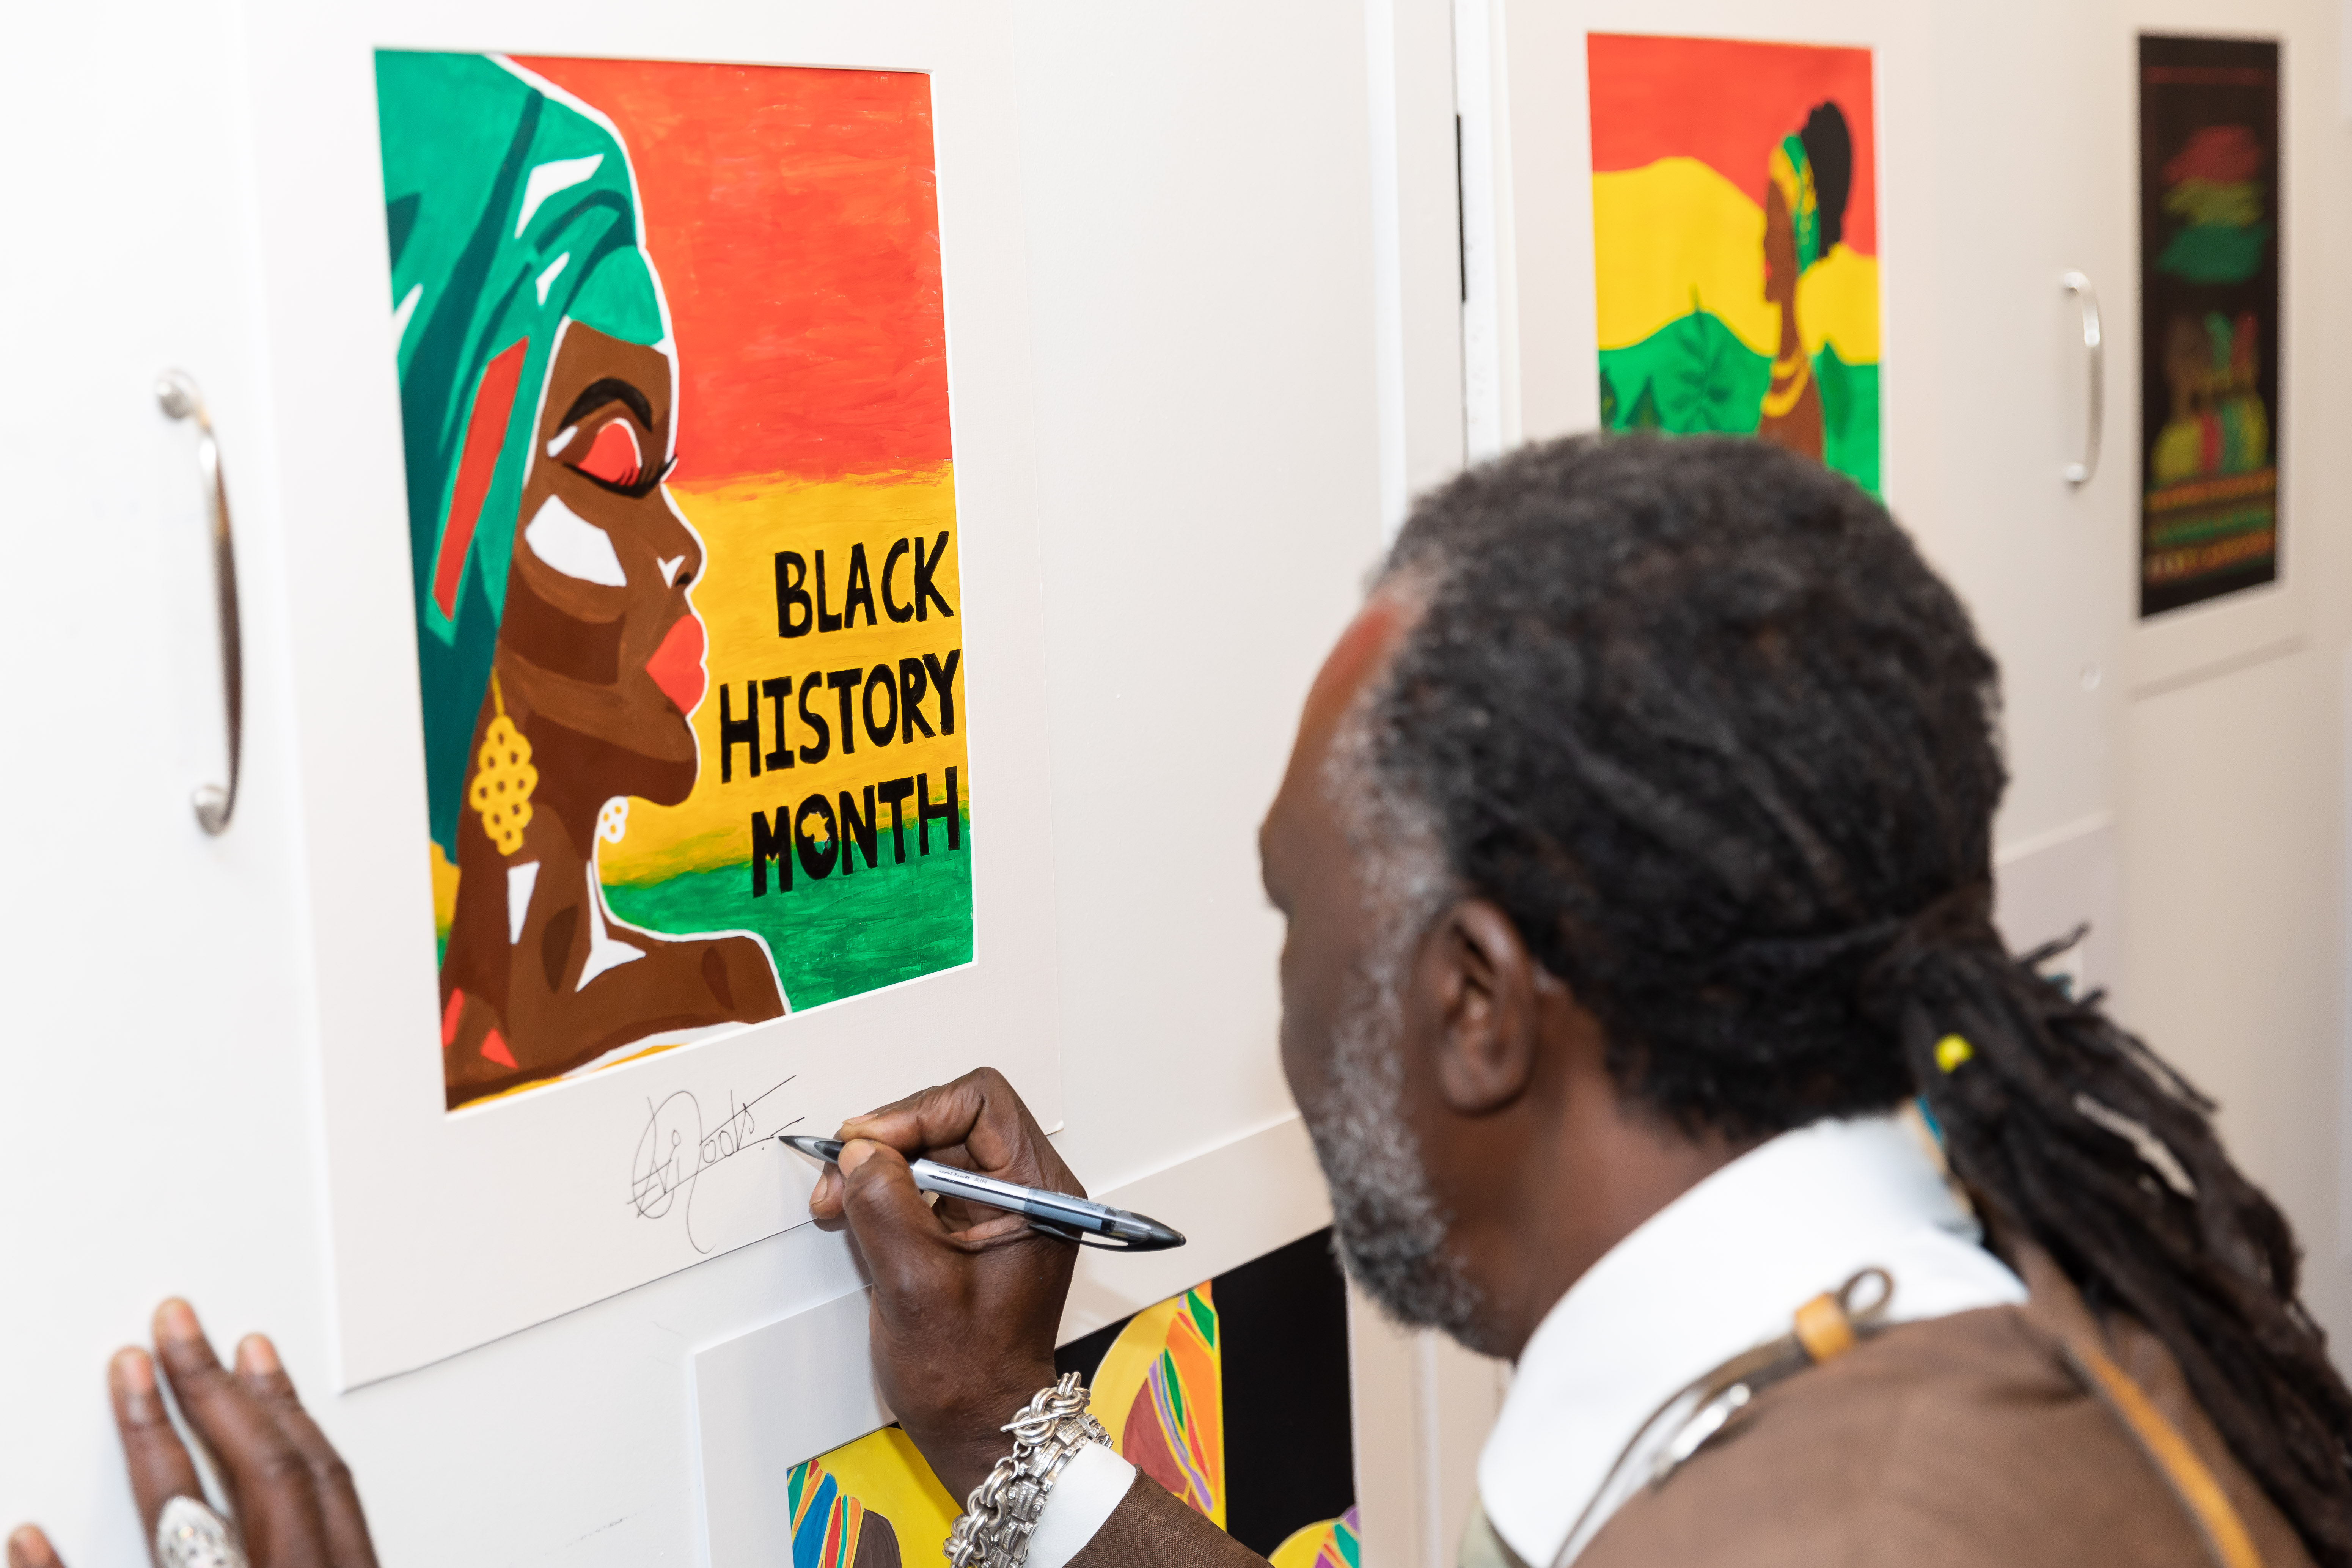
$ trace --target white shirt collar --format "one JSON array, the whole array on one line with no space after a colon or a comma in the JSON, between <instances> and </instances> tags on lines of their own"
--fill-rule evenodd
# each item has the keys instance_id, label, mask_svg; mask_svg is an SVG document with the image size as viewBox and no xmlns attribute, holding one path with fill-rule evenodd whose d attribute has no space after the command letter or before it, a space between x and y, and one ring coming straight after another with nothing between
<instances>
[{"instance_id":1,"label":"white shirt collar","mask_svg":"<svg viewBox=\"0 0 2352 1568\"><path fill-rule=\"evenodd\" d=\"M1477 1468L1480 1500L1489 1524L1519 1558L1537 1568L1549 1566L1626 1444L1661 1405L1694 1379L1752 1346L1789 1332L1795 1308L1870 1265L1886 1268L1895 1282L1887 1320L1909 1321L2026 1300L2023 1284L1981 1245L1975 1219L1948 1188L1915 1117L1891 1115L1819 1123L1779 1136L1724 1166L1647 1220L1604 1255L1548 1312L1525 1347Z\"/></svg>"}]
</instances>

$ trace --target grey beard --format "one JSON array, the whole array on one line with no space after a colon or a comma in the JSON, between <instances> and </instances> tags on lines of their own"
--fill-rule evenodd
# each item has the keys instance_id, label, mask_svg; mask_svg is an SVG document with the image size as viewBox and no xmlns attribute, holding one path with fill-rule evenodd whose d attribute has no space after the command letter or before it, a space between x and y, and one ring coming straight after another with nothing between
<instances>
[{"instance_id":1,"label":"grey beard","mask_svg":"<svg viewBox=\"0 0 2352 1568\"><path fill-rule=\"evenodd\" d=\"M1483 1349L1477 1323L1481 1296L1446 1245L1453 1218L1431 1187L1414 1133L1403 1114L1402 995L1420 940L1456 891L1432 815L1416 798L1385 783L1372 764L1380 683L1367 686L1336 734L1325 765L1325 791L1350 840L1372 929L1362 955L1349 973L1332 1035L1328 1087L1317 1103L1301 1108L1332 1198L1336 1250L1349 1273L1390 1318L1410 1327L1436 1327L1473 1349Z\"/></svg>"},{"instance_id":2,"label":"grey beard","mask_svg":"<svg viewBox=\"0 0 2352 1568\"><path fill-rule=\"evenodd\" d=\"M1445 1246L1451 1217L1432 1190L1402 1106L1401 1014L1394 974L1402 963L1384 963L1385 974L1357 976L1334 1035L1328 1089L1304 1116L1332 1195L1336 1249L1350 1276L1391 1318L1410 1327L1434 1327L1476 1349L1479 1294Z\"/></svg>"}]
</instances>

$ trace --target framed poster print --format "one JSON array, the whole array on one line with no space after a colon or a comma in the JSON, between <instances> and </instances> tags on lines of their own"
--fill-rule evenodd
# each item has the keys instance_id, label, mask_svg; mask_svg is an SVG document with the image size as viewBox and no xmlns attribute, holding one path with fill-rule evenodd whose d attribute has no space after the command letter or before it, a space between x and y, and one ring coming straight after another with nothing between
<instances>
[{"instance_id":1,"label":"framed poster print","mask_svg":"<svg viewBox=\"0 0 2352 1568\"><path fill-rule=\"evenodd\" d=\"M1872 52L1867 48L1593 32L1587 39L1601 428L1753 435L1821 461L1875 495L1881 489L1880 333L1877 155Z\"/></svg>"},{"instance_id":2,"label":"framed poster print","mask_svg":"<svg viewBox=\"0 0 2352 1568\"><path fill-rule=\"evenodd\" d=\"M586 20L563 37L420 36L416 15L362 6L278 17L300 69L264 74L257 93L278 417L277 501L299 519L287 563L315 937L321 1096L342 1372L358 1384L449 1354L803 1222L809 1173L772 1142L784 1126L820 1126L987 1059L1005 1070L1050 1127L1059 1121L1037 542L1028 505L1030 387L1008 38L994 13L919 6L879 19L695 18L655 39Z\"/></svg>"},{"instance_id":3,"label":"framed poster print","mask_svg":"<svg viewBox=\"0 0 2352 1568\"><path fill-rule=\"evenodd\" d=\"M2139 614L2147 617L2277 581L2280 547L2280 281L2281 225L2279 47L2275 42L2146 36L2139 37L2141 365Z\"/></svg>"}]
</instances>

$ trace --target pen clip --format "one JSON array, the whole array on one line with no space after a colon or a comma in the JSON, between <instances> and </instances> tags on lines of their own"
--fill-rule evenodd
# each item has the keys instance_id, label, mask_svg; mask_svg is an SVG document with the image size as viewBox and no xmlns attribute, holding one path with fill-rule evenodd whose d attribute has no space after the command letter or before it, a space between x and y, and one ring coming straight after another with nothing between
<instances>
[{"instance_id":1,"label":"pen clip","mask_svg":"<svg viewBox=\"0 0 2352 1568\"><path fill-rule=\"evenodd\" d=\"M1085 1232L1050 1221L1032 1216L1029 1220L1029 1228L1039 1233L1098 1249L1130 1251L1156 1251L1183 1246L1185 1237L1172 1231L1166 1231L1163 1237L1108 1236Z\"/></svg>"},{"instance_id":2,"label":"pen clip","mask_svg":"<svg viewBox=\"0 0 2352 1568\"><path fill-rule=\"evenodd\" d=\"M1105 1237L1083 1232L1048 1221L1032 1217L1028 1223L1031 1230L1086 1247L1112 1250L1152 1250L1157 1248L1129 1238Z\"/></svg>"}]
</instances>

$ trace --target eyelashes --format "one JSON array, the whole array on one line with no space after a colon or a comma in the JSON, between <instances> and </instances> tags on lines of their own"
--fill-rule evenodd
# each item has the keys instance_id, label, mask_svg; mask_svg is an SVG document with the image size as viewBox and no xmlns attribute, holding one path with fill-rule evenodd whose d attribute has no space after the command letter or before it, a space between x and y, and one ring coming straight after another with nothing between
<instances>
[{"instance_id":1,"label":"eyelashes","mask_svg":"<svg viewBox=\"0 0 2352 1568\"><path fill-rule=\"evenodd\" d=\"M631 477L621 479L607 478L583 468L575 468L575 471L604 489L633 499L640 499L649 494L666 479L677 466L677 458L674 456L656 468L638 476L632 471Z\"/></svg>"},{"instance_id":2,"label":"eyelashes","mask_svg":"<svg viewBox=\"0 0 2352 1568\"><path fill-rule=\"evenodd\" d=\"M585 451L565 466L606 490L635 500L649 494L676 468L676 456L656 467L648 467L634 428L625 418L614 418L600 427ZM580 425L569 425L546 445L549 458L560 458L574 442L580 433Z\"/></svg>"}]
</instances>

